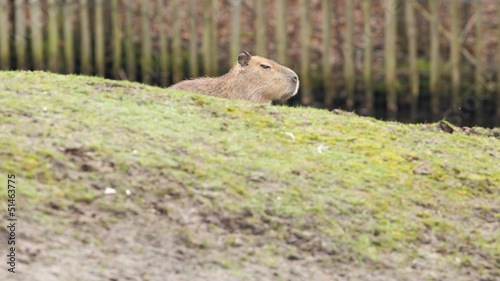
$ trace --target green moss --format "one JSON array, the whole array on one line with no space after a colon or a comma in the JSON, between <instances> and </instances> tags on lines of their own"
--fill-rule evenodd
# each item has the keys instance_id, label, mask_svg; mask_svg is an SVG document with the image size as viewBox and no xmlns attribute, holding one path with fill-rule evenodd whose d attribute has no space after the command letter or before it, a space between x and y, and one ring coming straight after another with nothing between
<instances>
[{"instance_id":1,"label":"green moss","mask_svg":"<svg viewBox=\"0 0 500 281\"><path fill-rule=\"evenodd\" d=\"M288 252L313 251L310 241L323 241L317 249L331 254L334 260L354 260L379 266L395 251L403 264L410 263L425 235L432 231L444 245L427 245L435 251L446 248L473 248L493 258L500 258L500 251L495 235L479 229L472 240L463 234L477 228L476 216L499 219L495 206L499 206L500 182L498 163L500 156L500 140L490 137L459 134L446 134L428 129L430 125L407 125L383 122L368 118L334 115L325 110L256 105L247 102L226 100L127 82L111 81L94 77L57 75L41 72L0 72L0 101L8 114L0 114L0 172L15 173L20 179L19 192L24 195L27 204L42 206L51 200L60 201L61 205L84 204L117 214L124 214L131 208L150 213L152 202L171 200L181 205L196 206L206 215L238 217L243 235L262 235L276 242L262 257L273 269L280 265L276 256ZM207 248L211 243L186 232L178 235L191 247ZM462 256L460 265L447 260L447 254L439 254L439 260L457 266L473 263L475 257ZM35 208L33 217L43 224L49 223L46 216ZM115 195L103 196L104 189L110 185L118 191ZM421 165L432 172L424 176L413 171ZM305 246L285 245L295 239ZM5 193L2 188L0 198L4 207ZM177 212L167 209L169 216Z\"/></svg>"}]
</instances>

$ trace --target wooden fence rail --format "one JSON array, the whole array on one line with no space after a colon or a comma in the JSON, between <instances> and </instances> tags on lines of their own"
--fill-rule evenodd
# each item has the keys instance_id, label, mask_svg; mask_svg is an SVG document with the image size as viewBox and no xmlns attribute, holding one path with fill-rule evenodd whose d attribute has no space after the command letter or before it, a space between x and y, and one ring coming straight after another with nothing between
<instances>
[{"instance_id":1,"label":"wooden fence rail","mask_svg":"<svg viewBox=\"0 0 500 281\"><path fill-rule=\"evenodd\" d=\"M394 0L277 0L273 1L253 0L191 0L187 1L139 0L0 0L0 69L30 69L66 73L81 73L167 86L189 77L218 75L231 67L241 49L253 51L258 55L267 56L295 69L301 80L301 96L295 102L353 109L364 114L390 119L400 119L405 116L411 121L427 121L448 118L458 122L475 115L476 123L495 119L500 123L500 23L491 20L491 14L500 17L500 0L469 1L455 0L440 1ZM499 45L492 53L487 48L492 43ZM491 42L483 38L485 34L497 38ZM474 36L473 45L464 40L469 36ZM444 2L447 6L446 18L442 18ZM382 102L385 114L378 114ZM432 112L432 118L421 113L425 111ZM404 26L402 37L398 25ZM467 108L466 112L457 108Z\"/></svg>"}]
</instances>

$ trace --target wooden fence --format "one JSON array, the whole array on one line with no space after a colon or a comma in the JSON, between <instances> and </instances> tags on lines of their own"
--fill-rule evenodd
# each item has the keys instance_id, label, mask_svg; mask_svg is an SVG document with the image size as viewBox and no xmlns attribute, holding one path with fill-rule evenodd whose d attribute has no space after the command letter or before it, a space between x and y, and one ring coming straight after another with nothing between
<instances>
[{"instance_id":1,"label":"wooden fence","mask_svg":"<svg viewBox=\"0 0 500 281\"><path fill-rule=\"evenodd\" d=\"M188 77L220 75L230 67L242 49L254 51L259 55L270 57L295 69L301 80L300 102L305 105L316 104L354 109L365 115L373 115L380 99L385 105L387 119L396 119L407 113L411 120L435 120L445 117L459 123L475 112L483 120L491 120L494 115L500 120L500 77L487 73L500 73L500 29L496 23L484 25L483 18L495 7L497 20L500 16L500 1L471 1L361 0L297 0L253 1L231 0L141 0L0 0L0 69L30 69L64 73L80 73L120 79L136 80L166 86ZM493 59L484 53L483 34L485 30L490 34L495 34L497 47ZM221 46L221 38L228 38L228 48ZM420 115L427 108L432 113L431 117ZM474 33L473 47L467 40ZM443 4L448 12L442 19ZM382 35L384 40L376 42Z\"/></svg>"}]
</instances>

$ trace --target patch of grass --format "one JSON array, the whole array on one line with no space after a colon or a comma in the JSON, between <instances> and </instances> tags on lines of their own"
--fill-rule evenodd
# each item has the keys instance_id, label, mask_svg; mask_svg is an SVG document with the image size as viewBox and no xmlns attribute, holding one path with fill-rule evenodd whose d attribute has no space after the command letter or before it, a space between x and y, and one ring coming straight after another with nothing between
<instances>
[{"instance_id":1,"label":"patch of grass","mask_svg":"<svg viewBox=\"0 0 500 281\"><path fill-rule=\"evenodd\" d=\"M122 215L134 204L149 213L158 201L172 200L180 206L195 205L200 215L217 217L213 225L251 237L265 237L270 245L266 250L265 258L272 269L279 265L276 255L328 254L335 261L354 261L379 267L394 264L410 267L412 260L427 253L437 253L438 261L454 267L473 266L481 270L494 271L492 261L499 260L498 230L492 230L484 220L497 223L500 189L500 141L492 136L441 133L427 125L406 125L367 118L336 115L324 110L257 105L242 101L231 101L134 83L71 75L66 76L39 72L0 72L0 157L1 174L15 173L20 181L19 190L34 207L59 198L68 204L84 204ZM212 244L186 231L179 232L180 241L191 247L206 248ZM47 224L47 217L34 208L33 215L41 224ZM449 256L445 249L456 249L461 262ZM103 197L106 186L115 189L116 195ZM429 170L427 174L415 173L420 166ZM5 193L2 185L1 206L5 207ZM234 268L229 262L222 262L221 267ZM169 207L166 213L171 217L175 212ZM126 189L135 191L127 196Z\"/></svg>"}]
</instances>

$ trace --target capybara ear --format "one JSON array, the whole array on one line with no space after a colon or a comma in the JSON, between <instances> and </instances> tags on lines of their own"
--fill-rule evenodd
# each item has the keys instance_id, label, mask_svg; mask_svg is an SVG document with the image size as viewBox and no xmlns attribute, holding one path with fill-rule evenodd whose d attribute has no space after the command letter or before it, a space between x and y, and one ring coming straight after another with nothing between
<instances>
[{"instance_id":1,"label":"capybara ear","mask_svg":"<svg viewBox=\"0 0 500 281\"><path fill-rule=\"evenodd\" d=\"M238 57L238 63L243 67L247 66L251 58L251 56L247 51L243 50Z\"/></svg>"}]
</instances>

